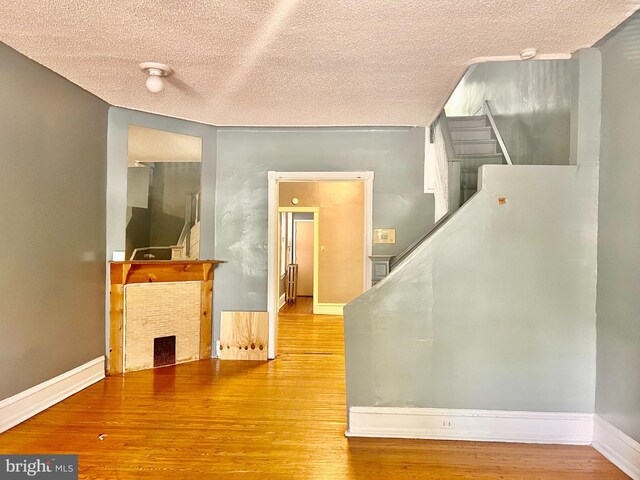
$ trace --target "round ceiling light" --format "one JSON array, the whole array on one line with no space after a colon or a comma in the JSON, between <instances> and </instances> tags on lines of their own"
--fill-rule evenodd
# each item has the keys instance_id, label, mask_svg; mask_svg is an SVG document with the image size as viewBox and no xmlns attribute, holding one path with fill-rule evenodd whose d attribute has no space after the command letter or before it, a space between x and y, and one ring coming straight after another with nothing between
<instances>
[{"instance_id":1,"label":"round ceiling light","mask_svg":"<svg viewBox=\"0 0 640 480\"><path fill-rule=\"evenodd\" d=\"M520 58L523 60L529 60L535 58L538 54L538 50L535 48L529 48L522 50L520 53Z\"/></svg>"},{"instance_id":2,"label":"round ceiling light","mask_svg":"<svg viewBox=\"0 0 640 480\"><path fill-rule=\"evenodd\" d=\"M173 72L172 68L164 64L153 62L144 62L139 65L140 69L148 75L146 82L146 86L149 91L153 93L160 93L164 88L164 81L162 77L165 77L169 75Z\"/></svg>"}]
</instances>

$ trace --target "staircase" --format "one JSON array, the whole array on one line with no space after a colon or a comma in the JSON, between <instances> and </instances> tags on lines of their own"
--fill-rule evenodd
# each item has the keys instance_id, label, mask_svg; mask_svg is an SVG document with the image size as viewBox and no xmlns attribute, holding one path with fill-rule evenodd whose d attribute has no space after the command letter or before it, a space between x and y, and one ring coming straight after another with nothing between
<instances>
[{"instance_id":1,"label":"staircase","mask_svg":"<svg viewBox=\"0 0 640 480\"><path fill-rule=\"evenodd\" d=\"M477 192L478 176L478 169L484 164L506 164L504 156L500 151L496 135L491 126L486 115L455 117L447 118L448 128L456 158L460 163L460 206Z\"/></svg>"},{"instance_id":2,"label":"staircase","mask_svg":"<svg viewBox=\"0 0 640 480\"><path fill-rule=\"evenodd\" d=\"M481 166L489 164L493 165L512 164L509 156L502 153L507 151L503 140L499 133L487 102L484 103L484 110L487 114L471 116L453 117L447 117L443 114L440 118L444 123L441 133L446 149L446 161L448 165L459 164L459 181L457 173L449 172L447 177L448 189L453 192L454 202L450 200L448 213L438 220L431 231L411 244L398 255L374 255L370 257L373 265L373 271L382 272L373 276L372 281L374 285L398 266L414 251L442 227L456 210L476 193L478 189L478 171ZM459 182L459 200L457 196L458 186L452 187Z\"/></svg>"}]
</instances>

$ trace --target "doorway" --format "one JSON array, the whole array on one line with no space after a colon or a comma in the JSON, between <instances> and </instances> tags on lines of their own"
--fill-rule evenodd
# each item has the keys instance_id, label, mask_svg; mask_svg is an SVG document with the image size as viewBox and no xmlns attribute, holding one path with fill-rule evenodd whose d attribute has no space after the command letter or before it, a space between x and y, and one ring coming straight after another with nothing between
<instances>
[{"instance_id":1,"label":"doorway","mask_svg":"<svg viewBox=\"0 0 640 480\"><path fill-rule=\"evenodd\" d=\"M282 283L283 256L287 255L286 244L283 251L283 237L288 229L282 223L287 221L283 213L305 213L304 209L317 208L313 223L314 237L314 261L313 314L342 315L343 306L371 287L371 266L368 257L371 253L373 172L269 172L268 249L269 256L268 267L269 358L275 358L277 351L277 314L283 304ZM349 198L359 198L356 216L346 223L341 218L342 212L348 210ZM304 222L295 222L296 234L302 234L303 241L309 225L301 226ZM329 203L320 207L317 200L321 191L328 192ZM303 265L302 278L298 277L298 286L302 280L302 293L306 293L305 280L308 276ZM305 252L296 252L295 260L302 253L300 260L305 264ZM288 258L294 260L293 240ZM344 246L347 239L354 239L350 247ZM291 236L293 236L294 222L291 214ZM349 265L354 260L355 268Z\"/></svg>"},{"instance_id":2,"label":"doorway","mask_svg":"<svg viewBox=\"0 0 640 480\"><path fill-rule=\"evenodd\" d=\"M317 306L318 296L318 278L319 244L318 240L319 232L319 207L278 207L279 216L280 246L279 252L278 311L285 311L289 313L312 313Z\"/></svg>"}]
</instances>

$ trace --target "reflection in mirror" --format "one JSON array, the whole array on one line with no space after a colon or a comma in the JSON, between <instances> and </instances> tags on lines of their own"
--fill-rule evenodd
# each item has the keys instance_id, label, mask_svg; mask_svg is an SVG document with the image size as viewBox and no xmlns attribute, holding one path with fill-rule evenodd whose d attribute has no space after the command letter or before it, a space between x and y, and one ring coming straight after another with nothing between
<instances>
[{"instance_id":1,"label":"reflection in mirror","mask_svg":"<svg viewBox=\"0 0 640 480\"><path fill-rule=\"evenodd\" d=\"M202 138L138 126L130 124L128 132L127 220L126 233L126 258L133 260L156 260L199 259L200 220L200 181L202 150Z\"/></svg>"}]
</instances>

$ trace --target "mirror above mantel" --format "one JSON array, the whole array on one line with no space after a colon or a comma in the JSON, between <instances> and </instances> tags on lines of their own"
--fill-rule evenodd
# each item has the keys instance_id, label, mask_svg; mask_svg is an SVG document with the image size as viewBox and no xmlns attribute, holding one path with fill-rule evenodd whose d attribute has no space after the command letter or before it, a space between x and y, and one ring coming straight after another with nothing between
<instances>
[{"instance_id":1,"label":"mirror above mantel","mask_svg":"<svg viewBox=\"0 0 640 480\"><path fill-rule=\"evenodd\" d=\"M130 124L128 130L126 243L125 258L129 260L171 260L198 259L200 247L200 194L202 151L202 138Z\"/></svg>"}]
</instances>

